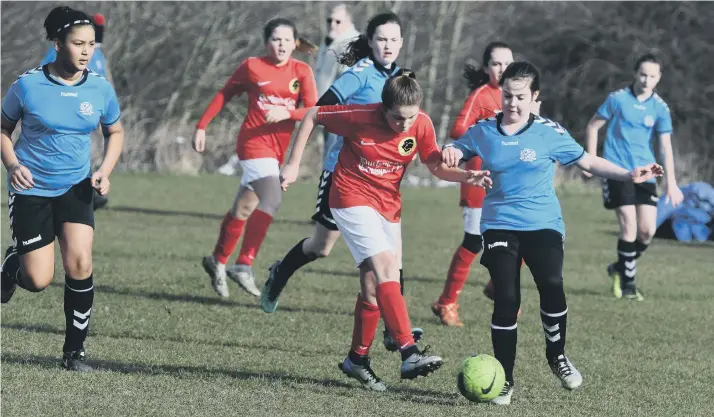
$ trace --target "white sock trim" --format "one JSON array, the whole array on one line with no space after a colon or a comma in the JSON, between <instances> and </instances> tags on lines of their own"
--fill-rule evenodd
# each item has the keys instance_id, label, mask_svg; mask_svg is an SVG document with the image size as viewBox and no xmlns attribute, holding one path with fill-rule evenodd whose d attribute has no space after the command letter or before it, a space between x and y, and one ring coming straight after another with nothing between
<instances>
[{"instance_id":1,"label":"white sock trim","mask_svg":"<svg viewBox=\"0 0 714 417\"><path fill-rule=\"evenodd\" d=\"M541 309L540 311L541 313L542 314L549 317L561 317L568 313L568 309L566 306L566 308L563 312L555 313L548 313Z\"/></svg>"}]
</instances>

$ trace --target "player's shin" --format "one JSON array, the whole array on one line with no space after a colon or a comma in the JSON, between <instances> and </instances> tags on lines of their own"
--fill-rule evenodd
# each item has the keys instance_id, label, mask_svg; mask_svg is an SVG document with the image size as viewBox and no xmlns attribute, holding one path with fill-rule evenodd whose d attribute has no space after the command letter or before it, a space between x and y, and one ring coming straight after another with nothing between
<instances>
[{"instance_id":1,"label":"player's shin","mask_svg":"<svg viewBox=\"0 0 714 417\"><path fill-rule=\"evenodd\" d=\"M66 275L65 280L64 303L64 310L66 321L66 333L63 352L78 352L83 350L84 344L88 333L89 327L90 316L93 304L94 295L93 284L93 275L87 278L82 280L72 278Z\"/></svg>"}]
</instances>

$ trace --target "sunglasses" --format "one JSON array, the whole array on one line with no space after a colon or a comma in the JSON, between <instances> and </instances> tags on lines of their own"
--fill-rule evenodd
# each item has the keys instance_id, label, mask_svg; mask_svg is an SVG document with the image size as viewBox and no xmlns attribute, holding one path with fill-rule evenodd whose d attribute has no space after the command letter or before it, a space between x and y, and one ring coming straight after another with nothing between
<instances>
[{"instance_id":1,"label":"sunglasses","mask_svg":"<svg viewBox=\"0 0 714 417\"><path fill-rule=\"evenodd\" d=\"M332 18L327 18L327 23L328 25L332 24L333 20ZM340 20L334 20L334 22L338 25L339 25L343 22Z\"/></svg>"}]
</instances>

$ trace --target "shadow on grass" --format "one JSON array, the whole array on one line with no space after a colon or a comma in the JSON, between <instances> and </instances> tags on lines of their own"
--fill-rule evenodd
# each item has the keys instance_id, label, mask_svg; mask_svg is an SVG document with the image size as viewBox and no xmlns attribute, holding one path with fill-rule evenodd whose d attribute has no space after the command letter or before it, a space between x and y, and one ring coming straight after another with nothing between
<instances>
[{"instance_id":1,"label":"shadow on grass","mask_svg":"<svg viewBox=\"0 0 714 417\"><path fill-rule=\"evenodd\" d=\"M141 290L136 290L124 288L119 288L108 285L95 285L94 288L96 293L110 294L124 296L129 296L159 301L186 302L208 305L231 307L239 307L260 310L258 314L265 314L258 303L257 298L255 303L240 302L229 299L224 299L217 297L212 297L190 294L178 294ZM348 316L353 318L353 310L343 311L332 309L310 307L308 308L300 308L280 305L279 312L307 313ZM64 287L64 282L53 282L50 286Z\"/></svg>"},{"instance_id":2,"label":"shadow on grass","mask_svg":"<svg viewBox=\"0 0 714 417\"><path fill-rule=\"evenodd\" d=\"M327 388L338 388L353 389L358 388L357 383L293 375L288 373L273 371L259 372L243 371L231 369L217 369L204 366L184 366L160 364L152 365L134 364L111 360L88 360L87 363L99 371L108 371L126 374L135 374L151 376L167 375L180 378L195 377L199 379L206 376L221 377L228 377L243 380L268 380L271 385L277 382L289 385L321 386ZM404 387L391 385L385 395L395 394L402 400L427 404L452 406L459 405L459 394L451 394L438 391ZM2 360L4 364L28 365L37 366L49 370L60 370L60 359L55 357L31 355L19 355L12 353L2 353ZM312 390L309 386L304 388ZM460 405L465 405L462 401Z\"/></svg>"},{"instance_id":3,"label":"shadow on grass","mask_svg":"<svg viewBox=\"0 0 714 417\"><path fill-rule=\"evenodd\" d=\"M180 216L197 218L202 219L212 219L221 221L224 218L224 214L218 214L195 212L157 209L123 206L109 206L102 210L113 212L131 213L151 215L168 216ZM280 224L293 225L308 226L313 223L308 219L304 220L285 219L277 218L273 220L273 224Z\"/></svg>"},{"instance_id":4,"label":"shadow on grass","mask_svg":"<svg viewBox=\"0 0 714 417\"><path fill-rule=\"evenodd\" d=\"M194 344L217 347L236 348L242 348L254 350L258 352L267 351L295 354L295 348L288 344L280 346L274 346L270 345L237 341L224 341L204 340L193 338L186 338L155 335L139 335L129 332L116 331L110 332L103 330L96 331L93 327L90 331L90 337L104 337L116 339L124 339L135 340L142 343L149 342L165 342ZM13 323L11 324L3 324L2 328L20 331L64 336L65 332L63 328L59 328L47 325L35 324L27 324ZM304 345L300 347L300 354L305 355L330 355L335 354L333 350L312 349Z\"/></svg>"},{"instance_id":5,"label":"shadow on grass","mask_svg":"<svg viewBox=\"0 0 714 417\"><path fill-rule=\"evenodd\" d=\"M353 278L358 281L359 275L359 270L355 268L353 272L315 268L304 268L302 271L315 274L328 276L345 277ZM403 278L407 284L411 281L440 284L444 284L446 281L446 274L442 277L428 277L407 275ZM466 285L479 287L483 287L486 283L479 280L469 279L471 280L467 280ZM486 270L482 271L487 274ZM477 265L473 266L477 268Z\"/></svg>"}]
</instances>

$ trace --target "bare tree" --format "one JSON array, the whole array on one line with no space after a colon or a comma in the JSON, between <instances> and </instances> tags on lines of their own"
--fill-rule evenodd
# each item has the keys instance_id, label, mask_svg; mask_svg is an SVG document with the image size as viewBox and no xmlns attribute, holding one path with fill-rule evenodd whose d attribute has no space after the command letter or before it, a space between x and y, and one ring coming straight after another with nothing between
<instances>
[{"instance_id":1,"label":"bare tree","mask_svg":"<svg viewBox=\"0 0 714 417\"><path fill-rule=\"evenodd\" d=\"M441 48L443 27L449 5L448 2L443 1L439 3L434 3L438 9L434 31L431 34L429 51L431 55L431 58L428 69L428 78L424 102L424 109L427 114L431 114L434 91L436 87Z\"/></svg>"},{"instance_id":2,"label":"bare tree","mask_svg":"<svg viewBox=\"0 0 714 417\"><path fill-rule=\"evenodd\" d=\"M460 45L465 12L465 5L462 1L456 5L454 26L446 68L447 81L444 98L444 106L441 112L441 117L439 123L438 134L437 138L446 141L449 120L452 110L454 95L454 75L455 63Z\"/></svg>"}]
</instances>

